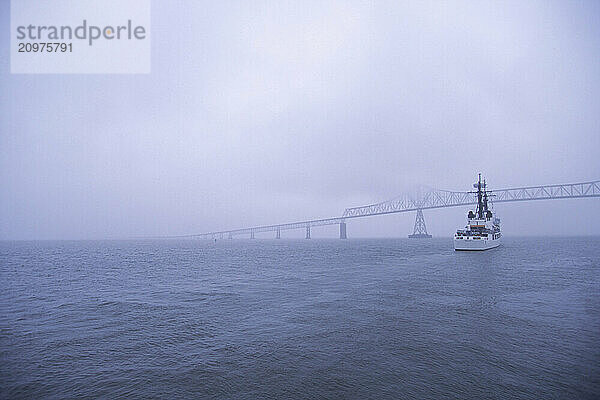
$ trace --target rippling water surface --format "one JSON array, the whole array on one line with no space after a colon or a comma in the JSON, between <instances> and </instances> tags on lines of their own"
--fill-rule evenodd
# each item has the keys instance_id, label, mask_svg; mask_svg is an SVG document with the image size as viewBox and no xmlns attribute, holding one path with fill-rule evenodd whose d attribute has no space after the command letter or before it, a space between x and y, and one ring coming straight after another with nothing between
<instances>
[{"instance_id":1,"label":"rippling water surface","mask_svg":"<svg viewBox=\"0 0 600 400\"><path fill-rule=\"evenodd\" d=\"M587 399L600 397L600 238L508 238L502 247L482 253L454 253L450 239L416 240L221 240L216 243L199 241L0 242L0 398L120 397L155 398L432 398L542 398Z\"/></svg>"}]
</instances>

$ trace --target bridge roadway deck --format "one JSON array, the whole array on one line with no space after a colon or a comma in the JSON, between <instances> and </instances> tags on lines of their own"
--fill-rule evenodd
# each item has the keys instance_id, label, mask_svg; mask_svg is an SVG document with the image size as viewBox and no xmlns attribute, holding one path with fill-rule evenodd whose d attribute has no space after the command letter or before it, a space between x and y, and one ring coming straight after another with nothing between
<instances>
[{"instance_id":1,"label":"bridge roadway deck","mask_svg":"<svg viewBox=\"0 0 600 400\"><path fill-rule=\"evenodd\" d=\"M190 238L222 238L248 234L253 238L255 233L268 232L277 232L279 238L281 230L307 229L307 238L310 238L310 228L317 226L344 224L343 232L345 237L345 221L349 219L421 210L472 205L477 204L474 192L462 192L431 189L417 197L405 194L384 202L359 207L347 208L341 216L337 217L307 220L281 224L264 225L238 229L216 231L197 234L174 236L169 237ZM564 199L600 197L600 180L580 183L547 185L491 190L493 203L515 202L522 201Z\"/></svg>"}]
</instances>

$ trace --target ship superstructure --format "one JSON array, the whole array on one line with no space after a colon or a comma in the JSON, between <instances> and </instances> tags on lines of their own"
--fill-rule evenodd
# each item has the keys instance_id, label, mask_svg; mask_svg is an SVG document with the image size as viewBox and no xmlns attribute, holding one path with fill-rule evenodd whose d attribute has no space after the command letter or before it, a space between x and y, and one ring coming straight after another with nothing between
<instances>
[{"instance_id":1,"label":"ship superstructure","mask_svg":"<svg viewBox=\"0 0 600 400\"><path fill-rule=\"evenodd\" d=\"M464 250L480 251L494 248L499 246L501 237L500 223L500 219L495 216L490 207L490 198L491 194L487 190L485 180L481 182L481 174L479 174L478 181L474 186L477 190L477 206L475 212L469 211L467 217L467 224L464 229L459 229L454 236L454 250Z\"/></svg>"}]
</instances>

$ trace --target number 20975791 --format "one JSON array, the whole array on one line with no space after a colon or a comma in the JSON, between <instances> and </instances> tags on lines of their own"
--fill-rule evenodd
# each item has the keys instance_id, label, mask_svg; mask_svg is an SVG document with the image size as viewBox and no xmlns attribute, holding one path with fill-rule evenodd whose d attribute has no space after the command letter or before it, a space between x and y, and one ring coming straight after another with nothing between
<instances>
[{"instance_id":1,"label":"number 20975791","mask_svg":"<svg viewBox=\"0 0 600 400\"><path fill-rule=\"evenodd\" d=\"M45 42L36 43L20 42L18 45L18 52L41 52L56 53L61 52L63 53L68 52L72 52L72 43Z\"/></svg>"}]
</instances>

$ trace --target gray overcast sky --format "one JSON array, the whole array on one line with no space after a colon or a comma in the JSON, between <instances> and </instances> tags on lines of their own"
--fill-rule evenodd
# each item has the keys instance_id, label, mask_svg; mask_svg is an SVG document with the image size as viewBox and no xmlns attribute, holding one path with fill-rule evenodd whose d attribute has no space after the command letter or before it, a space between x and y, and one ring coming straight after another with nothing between
<instances>
[{"instance_id":1,"label":"gray overcast sky","mask_svg":"<svg viewBox=\"0 0 600 400\"><path fill-rule=\"evenodd\" d=\"M345 207L389 199L415 183L448 189L469 189L478 171L484 174L492 188L600 179L600 1L458 2L306 2L216 2L164 0L152 2L152 73L147 75L10 75L9 1L0 2L0 164L0 239L96 238L189 233L339 215ZM497 205L506 234L600 234L600 199L581 199ZM414 215L405 214L350 222L349 236L405 236L412 228ZM429 232L446 237L464 223L466 208L426 211ZM314 228L313 237L334 237L338 228Z\"/></svg>"}]
</instances>

